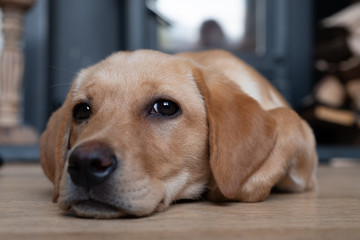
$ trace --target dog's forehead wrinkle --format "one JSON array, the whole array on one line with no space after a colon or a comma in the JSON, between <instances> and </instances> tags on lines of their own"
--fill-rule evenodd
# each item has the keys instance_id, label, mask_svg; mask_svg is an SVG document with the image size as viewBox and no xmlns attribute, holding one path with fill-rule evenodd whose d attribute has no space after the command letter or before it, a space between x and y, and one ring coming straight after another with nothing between
<instances>
[{"instance_id":1,"label":"dog's forehead wrinkle","mask_svg":"<svg viewBox=\"0 0 360 240\"><path fill-rule=\"evenodd\" d=\"M190 94L195 90L198 91L192 75L191 71L180 64L178 67L165 61L168 57L162 58L164 61L152 61L156 63L148 62L146 58L139 58L139 56L134 56L130 58L137 62L132 63L129 59L122 64L119 64L119 60L124 58L123 54L115 55L104 62L101 62L99 66L84 70L79 75L75 83L74 94L77 94L80 88L84 89L89 87L93 84L96 85L95 90L99 89L100 84L102 89L106 89L107 95L114 93L116 98L121 97L129 93L142 91L138 95L161 94L166 94L167 92L176 91L181 88ZM137 94L128 94L135 101ZM146 55L148 54L141 53L140 55Z\"/></svg>"}]
</instances>

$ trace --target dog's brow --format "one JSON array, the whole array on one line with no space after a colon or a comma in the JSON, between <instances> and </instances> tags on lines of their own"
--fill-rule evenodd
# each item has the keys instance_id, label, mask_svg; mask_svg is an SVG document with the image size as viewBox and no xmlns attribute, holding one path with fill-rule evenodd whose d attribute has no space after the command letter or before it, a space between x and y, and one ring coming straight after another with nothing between
<instances>
[{"instance_id":1,"label":"dog's brow","mask_svg":"<svg viewBox=\"0 0 360 240\"><path fill-rule=\"evenodd\" d=\"M81 86L85 79L86 79L85 74L83 71L81 71L76 78L74 82L73 91L73 97L76 96Z\"/></svg>"}]
</instances>

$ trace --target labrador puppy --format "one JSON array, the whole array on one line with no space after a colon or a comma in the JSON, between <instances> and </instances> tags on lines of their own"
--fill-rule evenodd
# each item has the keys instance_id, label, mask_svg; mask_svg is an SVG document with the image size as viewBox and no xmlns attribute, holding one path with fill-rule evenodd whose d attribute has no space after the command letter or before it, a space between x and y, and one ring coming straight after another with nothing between
<instances>
[{"instance_id":1,"label":"labrador puppy","mask_svg":"<svg viewBox=\"0 0 360 240\"><path fill-rule=\"evenodd\" d=\"M97 218L115 218L123 216L145 216L167 209L174 200L206 198L211 201L232 201L255 202L265 199L273 188L288 192L300 192L316 188L315 174L317 163L314 135L309 127L290 107L274 87L252 68L228 52L217 50L171 55L149 50L141 50L133 52L119 52L94 65L83 70L78 74L64 103L51 117L41 139L41 162L44 172L54 185L54 199L62 210L74 212L77 216Z\"/></svg>"}]
</instances>

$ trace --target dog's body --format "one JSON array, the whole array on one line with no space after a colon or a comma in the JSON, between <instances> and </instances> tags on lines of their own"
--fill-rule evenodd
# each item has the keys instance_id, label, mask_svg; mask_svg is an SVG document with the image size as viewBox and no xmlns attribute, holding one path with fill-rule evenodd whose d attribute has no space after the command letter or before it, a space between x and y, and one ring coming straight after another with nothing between
<instances>
[{"instance_id":1,"label":"dog's body","mask_svg":"<svg viewBox=\"0 0 360 240\"><path fill-rule=\"evenodd\" d=\"M218 50L170 55L148 50L143 50L130 53L123 52L114 54L101 62L80 72L75 80L63 106L53 114L41 139L41 162L46 175L54 184L54 198L64 210L72 210L79 216L106 218L128 215L143 216L166 209L175 199L195 199L201 196L213 201L232 200L251 202L263 200L274 186L283 191L296 192L315 189L316 183L315 173L317 164L314 137L310 128L289 106L277 91L260 75L250 67L227 52Z\"/></svg>"}]
</instances>

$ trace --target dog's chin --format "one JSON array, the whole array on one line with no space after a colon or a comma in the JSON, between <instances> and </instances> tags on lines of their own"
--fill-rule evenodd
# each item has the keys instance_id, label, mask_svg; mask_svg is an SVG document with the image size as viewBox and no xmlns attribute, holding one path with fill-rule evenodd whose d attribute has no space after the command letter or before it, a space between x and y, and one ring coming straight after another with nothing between
<instances>
[{"instance_id":1,"label":"dog's chin","mask_svg":"<svg viewBox=\"0 0 360 240\"><path fill-rule=\"evenodd\" d=\"M77 216L86 218L107 219L123 217L129 215L124 211L108 204L100 202L93 200L84 200L86 201L81 201L74 203L71 207L71 209Z\"/></svg>"}]
</instances>

